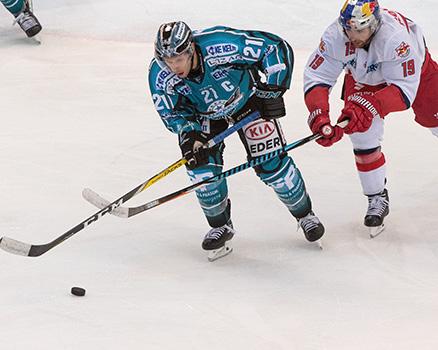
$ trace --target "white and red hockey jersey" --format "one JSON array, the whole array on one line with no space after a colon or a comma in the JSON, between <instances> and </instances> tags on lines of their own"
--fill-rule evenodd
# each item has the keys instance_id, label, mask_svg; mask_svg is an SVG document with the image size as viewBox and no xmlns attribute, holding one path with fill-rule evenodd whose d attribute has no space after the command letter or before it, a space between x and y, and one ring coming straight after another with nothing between
<instances>
[{"instance_id":1,"label":"white and red hockey jersey","mask_svg":"<svg viewBox=\"0 0 438 350\"><path fill-rule=\"evenodd\" d=\"M408 106L412 105L416 96L420 81L422 66L425 59L426 49L422 31L416 24L399 13L382 8L381 15L381 26L374 35L367 49L355 48L350 42L337 20L328 27L323 35L319 46L310 57L304 72L304 92L306 93L316 86L334 86L339 76L343 70L347 73L351 74L359 89L361 84L372 86L384 84L397 86L401 91Z\"/></svg>"}]
</instances>

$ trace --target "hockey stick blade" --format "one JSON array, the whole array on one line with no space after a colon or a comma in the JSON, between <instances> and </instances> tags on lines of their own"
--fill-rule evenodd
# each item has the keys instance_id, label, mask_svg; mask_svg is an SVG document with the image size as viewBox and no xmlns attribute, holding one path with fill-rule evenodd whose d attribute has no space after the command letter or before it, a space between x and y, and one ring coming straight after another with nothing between
<instances>
[{"instance_id":1,"label":"hockey stick blade","mask_svg":"<svg viewBox=\"0 0 438 350\"><path fill-rule=\"evenodd\" d=\"M87 188L82 191L82 195L85 200L92 204L96 207L100 209L104 208L110 204L110 202L106 199L102 197L97 193L91 189ZM124 207L118 207L111 211L111 215L112 214L119 217L127 218L128 216L128 209Z\"/></svg>"},{"instance_id":2,"label":"hockey stick blade","mask_svg":"<svg viewBox=\"0 0 438 350\"><path fill-rule=\"evenodd\" d=\"M115 209L135 194L139 187L137 187L120 198L118 200L111 203L107 206L103 208L96 213L72 228L52 241L45 244L38 245L30 244L7 237L0 238L0 248L9 253L24 256L35 257L40 256L69 238L75 234L99 219L99 218Z\"/></svg>"},{"instance_id":3,"label":"hockey stick blade","mask_svg":"<svg viewBox=\"0 0 438 350\"><path fill-rule=\"evenodd\" d=\"M18 241L7 237L4 237L0 239L0 247L4 250L12 254L20 255L24 256L28 256L32 246L29 244Z\"/></svg>"}]
</instances>

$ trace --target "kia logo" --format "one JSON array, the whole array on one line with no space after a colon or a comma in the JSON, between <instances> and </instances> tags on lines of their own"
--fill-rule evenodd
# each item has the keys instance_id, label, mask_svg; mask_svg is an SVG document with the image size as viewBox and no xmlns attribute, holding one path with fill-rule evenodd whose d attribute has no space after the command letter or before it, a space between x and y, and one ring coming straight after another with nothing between
<instances>
[{"instance_id":1,"label":"kia logo","mask_svg":"<svg viewBox=\"0 0 438 350\"><path fill-rule=\"evenodd\" d=\"M268 137L273 134L274 130L275 132L275 127L272 122L261 120L260 120L246 128L245 131L246 138L250 140L260 140Z\"/></svg>"}]
</instances>

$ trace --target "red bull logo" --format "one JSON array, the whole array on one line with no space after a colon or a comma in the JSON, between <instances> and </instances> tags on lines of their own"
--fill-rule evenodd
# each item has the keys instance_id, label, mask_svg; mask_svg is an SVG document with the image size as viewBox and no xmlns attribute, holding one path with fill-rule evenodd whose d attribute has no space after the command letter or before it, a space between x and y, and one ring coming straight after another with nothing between
<instances>
[{"instance_id":1,"label":"red bull logo","mask_svg":"<svg viewBox=\"0 0 438 350\"><path fill-rule=\"evenodd\" d=\"M402 58L407 57L410 53L410 47L407 43L403 42L395 49L397 56Z\"/></svg>"},{"instance_id":2,"label":"red bull logo","mask_svg":"<svg viewBox=\"0 0 438 350\"><path fill-rule=\"evenodd\" d=\"M372 1L364 4L363 5L361 11L362 9L362 14L367 17L371 16L375 11L376 7L378 6L376 1Z\"/></svg>"},{"instance_id":3,"label":"red bull logo","mask_svg":"<svg viewBox=\"0 0 438 350\"><path fill-rule=\"evenodd\" d=\"M326 43L321 39L319 46L319 49L321 53L324 53L326 50Z\"/></svg>"}]
</instances>

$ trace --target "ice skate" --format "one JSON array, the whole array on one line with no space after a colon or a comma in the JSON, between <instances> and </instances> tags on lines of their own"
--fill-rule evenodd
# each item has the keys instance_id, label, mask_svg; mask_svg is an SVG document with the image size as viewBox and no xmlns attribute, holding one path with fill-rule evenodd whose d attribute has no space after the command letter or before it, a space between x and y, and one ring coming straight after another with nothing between
<instances>
[{"instance_id":1,"label":"ice skate","mask_svg":"<svg viewBox=\"0 0 438 350\"><path fill-rule=\"evenodd\" d=\"M235 233L233 228L231 222L227 224L217 228L213 228L206 234L202 243L202 248L208 252L208 258L209 262L214 261L231 253L232 251L231 240Z\"/></svg>"},{"instance_id":2,"label":"ice skate","mask_svg":"<svg viewBox=\"0 0 438 350\"><path fill-rule=\"evenodd\" d=\"M310 242L316 242L321 250L322 248L322 244L321 239L325 231L324 227L316 215L311 211L304 217L298 219L298 223L299 227L301 227L306 238Z\"/></svg>"},{"instance_id":3,"label":"ice skate","mask_svg":"<svg viewBox=\"0 0 438 350\"><path fill-rule=\"evenodd\" d=\"M42 27L35 15L33 13L31 9L28 1L26 1L25 7L21 13L16 16L14 23L18 23L19 25L29 38L34 38L42 29Z\"/></svg>"},{"instance_id":4,"label":"ice skate","mask_svg":"<svg viewBox=\"0 0 438 350\"><path fill-rule=\"evenodd\" d=\"M366 215L364 219L364 225L369 228L369 232L370 238L374 238L384 231L384 219L389 213L389 200L388 191L385 189L382 193L372 196L368 196L368 209Z\"/></svg>"}]
</instances>

